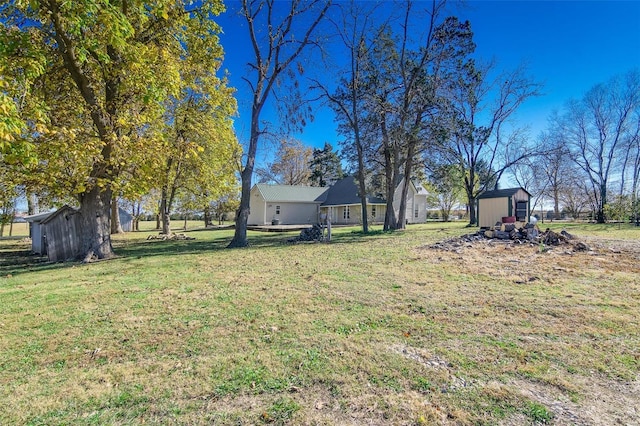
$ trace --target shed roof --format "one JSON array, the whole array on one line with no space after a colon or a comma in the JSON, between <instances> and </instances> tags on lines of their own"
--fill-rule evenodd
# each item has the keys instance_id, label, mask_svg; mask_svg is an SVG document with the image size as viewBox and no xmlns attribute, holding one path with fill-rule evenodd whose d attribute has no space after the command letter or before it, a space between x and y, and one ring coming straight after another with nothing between
<instances>
[{"instance_id":1,"label":"shed roof","mask_svg":"<svg viewBox=\"0 0 640 426\"><path fill-rule=\"evenodd\" d=\"M523 190L525 192L529 195L531 194L522 187L515 188L501 189L498 190L486 191L479 195L476 199L502 198L505 198L513 195L519 191L519 190Z\"/></svg>"},{"instance_id":2,"label":"shed roof","mask_svg":"<svg viewBox=\"0 0 640 426\"><path fill-rule=\"evenodd\" d=\"M339 180L332 186L329 189L327 193L326 198L322 204L323 206L348 205L360 204L361 200L358 194L358 188L353 177L349 176ZM385 200L377 197L367 196L367 204L386 204Z\"/></svg>"},{"instance_id":3,"label":"shed roof","mask_svg":"<svg viewBox=\"0 0 640 426\"><path fill-rule=\"evenodd\" d=\"M55 212L56 211L50 211L48 212L40 213L32 215L25 216L24 219L28 222L42 222Z\"/></svg>"},{"instance_id":4,"label":"shed roof","mask_svg":"<svg viewBox=\"0 0 640 426\"><path fill-rule=\"evenodd\" d=\"M321 203L323 200L322 195L327 192L328 188L324 187L299 186L283 185L275 185L260 183L255 185L259 191L267 202L289 202L312 203Z\"/></svg>"},{"instance_id":5,"label":"shed roof","mask_svg":"<svg viewBox=\"0 0 640 426\"><path fill-rule=\"evenodd\" d=\"M56 211L51 213L43 220L42 221L43 225L52 221L57 217L66 212L68 212L71 214L75 214L79 211L67 205L65 205Z\"/></svg>"}]
</instances>

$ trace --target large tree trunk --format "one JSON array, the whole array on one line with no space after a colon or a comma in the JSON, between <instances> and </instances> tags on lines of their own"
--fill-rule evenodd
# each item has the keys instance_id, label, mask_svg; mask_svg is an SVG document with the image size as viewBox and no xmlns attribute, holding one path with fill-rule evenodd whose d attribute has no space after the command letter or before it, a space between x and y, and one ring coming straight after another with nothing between
<instances>
[{"instance_id":1,"label":"large tree trunk","mask_svg":"<svg viewBox=\"0 0 640 426\"><path fill-rule=\"evenodd\" d=\"M206 205L204 209L204 224L205 228L212 225L211 214L211 210L209 205Z\"/></svg>"},{"instance_id":2,"label":"large tree trunk","mask_svg":"<svg viewBox=\"0 0 640 426\"><path fill-rule=\"evenodd\" d=\"M394 164L394 160L397 160L397 155L392 157L392 150L386 126L386 122L384 114L383 112L381 115L381 128L384 147L384 160L386 195L386 200L385 219L383 227L385 231L397 229L397 220L393 203L395 189L397 185L396 180L396 176Z\"/></svg>"},{"instance_id":3,"label":"large tree trunk","mask_svg":"<svg viewBox=\"0 0 640 426\"><path fill-rule=\"evenodd\" d=\"M473 226L477 224L476 205L476 198L472 195L468 195L467 199L468 199L469 221L469 226Z\"/></svg>"},{"instance_id":4,"label":"large tree trunk","mask_svg":"<svg viewBox=\"0 0 640 426\"><path fill-rule=\"evenodd\" d=\"M229 243L228 248L234 248L245 247L248 245L247 236L247 228L248 218L250 211L249 204L250 200L251 180L251 176L253 172L253 160L250 169L248 163L241 174L241 180L242 184L240 205L237 211L234 236L231 242Z\"/></svg>"},{"instance_id":5,"label":"large tree trunk","mask_svg":"<svg viewBox=\"0 0 640 426\"><path fill-rule=\"evenodd\" d=\"M413 158L415 154L415 147L416 141L411 141L408 148L407 153L407 157L405 162L404 179L404 183L402 188L399 212L398 219L398 229L406 229L407 218L406 217L407 199L409 187L411 184L411 177L413 166Z\"/></svg>"},{"instance_id":6,"label":"large tree trunk","mask_svg":"<svg viewBox=\"0 0 640 426\"><path fill-rule=\"evenodd\" d=\"M98 259L106 259L114 257L113 248L111 244L110 233L110 219L111 189L105 189L103 190L96 186L88 192L84 194L80 198L80 233L79 237L80 247L80 254L84 262L88 262Z\"/></svg>"},{"instance_id":7,"label":"large tree trunk","mask_svg":"<svg viewBox=\"0 0 640 426\"><path fill-rule=\"evenodd\" d=\"M111 234L119 234L124 233L123 229L121 225L119 214L119 206L117 197L113 195L111 202Z\"/></svg>"},{"instance_id":8,"label":"large tree trunk","mask_svg":"<svg viewBox=\"0 0 640 426\"><path fill-rule=\"evenodd\" d=\"M597 223L604 223L606 222L606 218L604 210L604 208L607 202L607 192L606 183L604 183L600 185L600 200L597 211Z\"/></svg>"},{"instance_id":9,"label":"large tree trunk","mask_svg":"<svg viewBox=\"0 0 640 426\"><path fill-rule=\"evenodd\" d=\"M170 224L170 215L167 198L164 194L161 200L160 213L162 228L162 234L168 235L171 233ZM163 194L165 193L163 189Z\"/></svg>"},{"instance_id":10,"label":"large tree trunk","mask_svg":"<svg viewBox=\"0 0 640 426\"><path fill-rule=\"evenodd\" d=\"M238 248L248 246L247 235L247 229L248 217L250 213L250 199L251 183L260 132L259 123L259 116L262 105L254 101L254 107L252 111L251 132L246 164L241 173L241 195L240 204L237 211L235 225L234 237L227 247L230 248Z\"/></svg>"},{"instance_id":11,"label":"large tree trunk","mask_svg":"<svg viewBox=\"0 0 640 426\"><path fill-rule=\"evenodd\" d=\"M33 215L39 213L38 202L37 196L33 193L29 192L27 194L27 199L28 215Z\"/></svg>"}]
</instances>

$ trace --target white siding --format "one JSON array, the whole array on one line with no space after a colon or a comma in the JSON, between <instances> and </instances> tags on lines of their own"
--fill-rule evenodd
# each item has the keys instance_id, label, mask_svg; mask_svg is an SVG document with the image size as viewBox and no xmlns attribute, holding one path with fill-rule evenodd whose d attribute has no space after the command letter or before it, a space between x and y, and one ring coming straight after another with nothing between
<instances>
[{"instance_id":1,"label":"white siding","mask_svg":"<svg viewBox=\"0 0 640 426\"><path fill-rule=\"evenodd\" d=\"M278 219L281 224L313 224L318 223L319 219L318 214L319 204L313 203L298 203L276 202L270 202L266 204L266 224L271 224L273 219Z\"/></svg>"},{"instance_id":2,"label":"white siding","mask_svg":"<svg viewBox=\"0 0 640 426\"><path fill-rule=\"evenodd\" d=\"M248 225L267 225L265 214L265 201L257 187L254 186L251 191L250 198L250 213L248 219ZM269 224L271 224L271 219L269 218Z\"/></svg>"},{"instance_id":3,"label":"white siding","mask_svg":"<svg viewBox=\"0 0 640 426\"><path fill-rule=\"evenodd\" d=\"M425 223L427 218L426 210L426 195L418 194L413 184L410 184L407 195L405 213L405 220L409 223ZM402 188L404 184L404 180L403 179L394 192L394 197L393 204L395 212L397 218L399 214L400 202L402 198ZM415 215L416 207L418 210L418 216Z\"/></svg>"}]
</instances>

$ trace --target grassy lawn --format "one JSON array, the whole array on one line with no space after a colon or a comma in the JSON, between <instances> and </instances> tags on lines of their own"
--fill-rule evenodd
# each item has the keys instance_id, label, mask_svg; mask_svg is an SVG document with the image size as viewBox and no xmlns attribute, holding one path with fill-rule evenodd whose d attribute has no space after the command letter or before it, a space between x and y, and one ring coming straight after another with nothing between
<instances>
[{"instance_id":1,"label":"grassy lawn","mask_svg":"<svg viewBox=\"0 0 640 426\"><path fill-rule=\"evenodd\" d=\"M354 228L336 228L332 244L287 244L286 239L298 234L249 233L251 248L227 250L233 230L201 230L195 222L188 241L146 241L154 226L143 226L146 231L114 236L118 259L93 264L51 263L27 255L29 244L19 239L0 239L0 424L410 424L637 424L640 412L640 229L626 225L540 224L584 238L593 251L580 253L561 248L545 251L531 245L468 244L455 251L432 250L430 244L473 231L459 223L410 226L407 231L363 236Z\"/></svg>"}]
</instances>

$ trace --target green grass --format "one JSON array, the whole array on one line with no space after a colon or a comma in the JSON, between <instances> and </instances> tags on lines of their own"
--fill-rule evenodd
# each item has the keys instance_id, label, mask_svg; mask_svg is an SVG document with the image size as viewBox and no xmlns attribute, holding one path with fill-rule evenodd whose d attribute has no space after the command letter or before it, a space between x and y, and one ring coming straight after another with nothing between
<instances>
[{"instance_id":1,"label":"green grass","mask_svg":"<svg viewBox=\"0 0 640 426\"><path fill-rule=\"evenodd\" d=\"M194 241L145 241L154 229L113 237L118 259L93 264L51 263L27 257L28 244L16 239L0 240L0 424L363 424L495 424L512 416L522 415L532 423L553 422L552 408L522 395L513 383L525 381L555 389L579 401L590 391L582 383L594 377L615 382L635 379L639 370L640 284L636 270L603 270L606 254L573 271L565 263L570 259L539 256L541 278L521 286L495 273L495 266L486 271L473 267L455 253L418 249L425 245L470 231L462 223L410 226L406 232L362 234L354 228L337 228L331 244L286 244L286 239L296 234L249 233L250 248L225 250L233 230L188 230ZM614 237L616 227L562 224L570 233ZM640 229L627 228L618 237L639 239Z\"/></svg>"}]
</instances>

